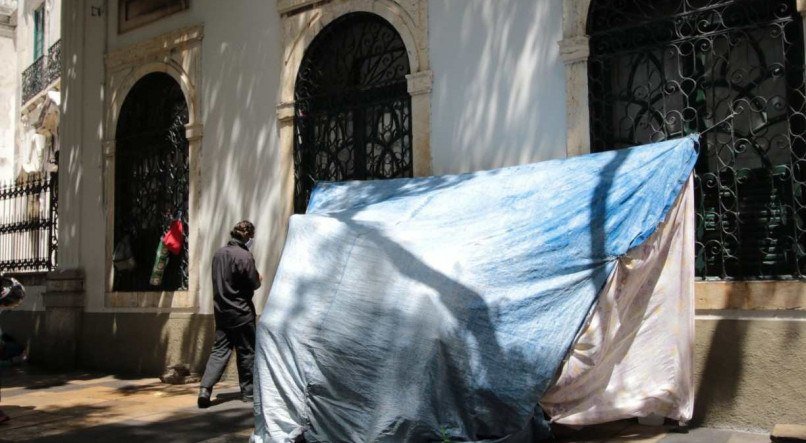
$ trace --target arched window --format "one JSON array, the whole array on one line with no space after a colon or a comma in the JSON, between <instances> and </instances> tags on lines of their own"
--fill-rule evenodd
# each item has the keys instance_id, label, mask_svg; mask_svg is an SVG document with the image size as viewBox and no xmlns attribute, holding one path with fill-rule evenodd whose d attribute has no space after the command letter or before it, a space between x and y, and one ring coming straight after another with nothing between
<instances>
[{"instance_id":1,"label":"arched window","mask_svg":"<svg viewBox=\"0 0 806 443\"><path fill-rule=\"evenodd\" d=\"M352 13L339 18L323 29L306 51L297 76L295 87L295 212L304 212L315 181L334 181L410 177L412 172L411 99L407 91L406 75L410 72L408 57L404 43L394 28L381 17L367 13Z\"/></svg>"},{"instance_id":2,"label":"arched window","mask_svg":"<svg viewBox=\"0 0 806 443\"><path fill-rule=\"evenodd\" d=\"M117 125L115 157L115 210L114 235L116 255L132 256L131 264L115 264L114 291L127 291L179 290L188 288L188 243L185 236L180 254L167 256L164 271L158 284L152 277L158 250L162 238L173 220L180 220L184 227L183 232L187 232L189 184L188 142L185 136L185 125L188 121L188 107L179 84L166 73L153 73L143 77L134 85L123 103ZM132 253L121 252L128 248Z\"/></svg>"},{"instance_id":3,"label":"arched window","mask_svg":"<svg viewBox=\"0 0 806 443\"><path fill-rule=\"evenodd\" d=\"M803 189L806 182L806 119L804 115L804 55L802 21L796 10L795 0L601 0L591 3L588 25L590 39L589 80L592 150L598 151L672 138L703 131L735 113L735 117L703 135L695 175L697 215L697 276L706 279L773 279L802 278L806 272L806 196Z\"/></svg>"}]
</instances>

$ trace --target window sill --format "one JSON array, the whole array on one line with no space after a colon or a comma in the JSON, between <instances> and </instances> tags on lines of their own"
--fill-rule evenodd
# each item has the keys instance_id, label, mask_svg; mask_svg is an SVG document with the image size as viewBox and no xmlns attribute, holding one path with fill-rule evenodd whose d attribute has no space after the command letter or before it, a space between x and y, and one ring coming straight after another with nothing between
<instances>
[{"instance_id":1,"label":"window sill","mask_svg":"<svg viewBox=\"0 0 806 443\"><path fill-rule=\"evenodd\" d=\"M806 310L806 282L796 281L775 281L695 282L695 309L700 310Z\"/></svg>"},{"instance_id":2,"label":"window sill","mask_svg":"<svg viewBox=\"0 0 806 443\"><path fill-rule=\"evenodd\" d=\"M183 291L142 292L107 292L105 299L107 308L148 308L171 309L187 309L196 307L195 301L191 295L190 291Z\"/></svg>"}]
</instances>

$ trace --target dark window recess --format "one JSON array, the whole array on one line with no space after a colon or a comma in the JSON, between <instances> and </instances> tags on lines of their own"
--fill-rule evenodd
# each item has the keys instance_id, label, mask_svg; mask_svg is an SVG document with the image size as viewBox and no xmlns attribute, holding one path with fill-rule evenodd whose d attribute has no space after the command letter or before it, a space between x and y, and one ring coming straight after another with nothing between
<instances>
[{"instance_id":1,"label":"dark window recess","mask_svg":"<svg viewBox=\"0 0 806 443\"><path fill-rule=\"evenodd\" d=\"M589 18L590 49L589 80L592 150L599 151L664 140L702 131L736 112L736 117L702 136L695 176L697 214L696 273L700 279L800 279L806 271L806 196L803 189L806 182L806 117L804 113L804 56L802 21L793 0L601 0L592 2Z\"/></svg>"},{"instance_id":2,"label":"dark window recess","mask_svg":"<svg viewBox=\"0 0 806 443\"><path fill-rule=\"evenodd\" d=\"M295 99L295 212L304 212L315 181L337 181L410 177L412 173L411 99L407 91L406 75L410 72L408 57L403 41L391 25L380 17L367 13L352 13L334 21L319 34L306 51L296 80Z\"/></svg>"},{"instance_id":3,"label":"dark window recess","mask_svg":"<svg viewBox=\"0 0 806 443\"><path fill-rule=\"evenodd\" d=\"M45 15L44 6L41 6L35 10L33 15L34 23L34 43L33 47L34 53L34 62L44 55Z\"/></svg>"},{"instance_id":4,"label":"dark window recess","mask_svg":"<svg viewBox=\"0 0 806 443\"><path fill-rule=\"evenodd\" d=\"M172 220L180 217L187 233L189 183L188 144L185 134L185 125L188 121L188 109L180 86L168 74L156 73L146 75L135 84L124 101L117 126L115 161L115 247L128 239L136 266L131 270L115 270L114 291L129 291L184 290L188 285L188 244L186 236L183 249L178 256L170 255L164 273L161 286L152 286L149 282L159 243Z\"/></svg>"},{"instance_id":5,"label":"dark window recess","mask_svg":"<svg viewBox=\"0 0 806 443\"><path fill-rule=\"evenodd\" d=\"M178 12L189 9L189 0L118 0L118 29L120 33L142 26Z\"/></svg>"}]
</instances>

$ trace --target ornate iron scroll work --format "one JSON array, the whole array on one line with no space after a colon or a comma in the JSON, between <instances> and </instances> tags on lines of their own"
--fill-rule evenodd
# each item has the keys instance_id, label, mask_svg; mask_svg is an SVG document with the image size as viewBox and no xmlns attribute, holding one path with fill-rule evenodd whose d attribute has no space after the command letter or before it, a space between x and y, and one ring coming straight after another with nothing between
<instances>
[{"instance_id":1,"label":"ornate iron scroll work","mask_svg":"<svg viewBox=\"0 0 806 443\"><path fill-rule=\"evenodd\" d=\"M702 131L735 112L736 118L702 136L695 177L697 214L696 273L701 279L802 279L806 270L806 223L806 196L803 189L806 182L806 117L804 113L804 57L802 21L792 0L599 0L590 5L589 28L591 51L589 70L592 150L599 151L673 138Z\"/></svg>"},{"instance_id":2,"label":"ornate iron scroll work","mask_svg":"<svg viewBox=\"0 0 806 443\"><path fill-rule=\"evenodd\" d=\"M45 272L55 269L58 244L57 237L58 215L57 209L58 201L58 173L34 173L19 182L0 184L0 248L0 269L4 272Z\"/></svg>"},{"instance_id":3,"label":"ornate iron scroll work","mask_svg":"<svg viewBox=\"0 0 806 443\"><path fill-rule=\"evenodd\" d=\"M411 100L406 88L406 76L410 71L405 45L394 28L380 17L367 13L352 13L334 21L318 35L306 52L296 79L295 96L295 213L304 212L315 181L334 181L411 177L413 172L411 118Z\"/></svg>"},{"instance_id":4,"label":"ornate iron scroll work","mask_svg":"<svg viewBox=\"0 0 806 443\"><path fill-rule=\"evenodd\" d=\"M23 71L21 80L22 84L22 102L26 103L48 86L60 78L61 62L61 41L59 40L50 47L47 54L40 57L31 65Z\"/></svg>"},{"instance_id":5,"label":"ornate iron scroll work","mask_svg":"<svg viewBox=\"0 0 806 443\"><path fill-rule=\"evenodd\" d=\"M186 235L180 256L170 255L161 286L150 286L149 281L159 243L173 218L180 217L187 233L189 185L188 143L185 134L185 125L188 121L187 103L179 85L167 74L158 73L146 75L135 84L123 104L117 129L115 163L115 246L128 237L137 267L129 271L115 271L114 290L121 291L183 290L188 288L188 243Z\"/></svg>"}]
</instances>

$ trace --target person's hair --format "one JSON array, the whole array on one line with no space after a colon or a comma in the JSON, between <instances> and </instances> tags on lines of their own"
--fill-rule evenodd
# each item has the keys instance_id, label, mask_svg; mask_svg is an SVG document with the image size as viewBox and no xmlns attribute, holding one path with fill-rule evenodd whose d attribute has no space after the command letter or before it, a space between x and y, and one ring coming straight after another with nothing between
<instances>
[{"instance_id":1,"label":"person's hair","mask_svg":"<svg viewBox=\"0 0 806 443\"><path fill-rule=\"evenodd\" d=\"M239 222L235 225L230 233L231 236L236 239L241 241L245 241L249 238L254 236L255 228L253 224L246 220L244 220Z\"/></svg>"}]
</instances>

